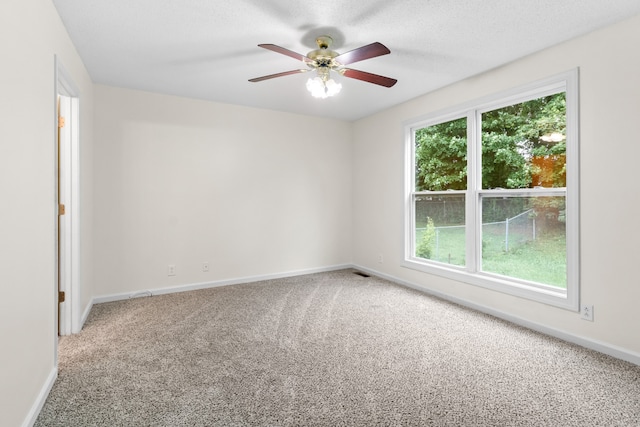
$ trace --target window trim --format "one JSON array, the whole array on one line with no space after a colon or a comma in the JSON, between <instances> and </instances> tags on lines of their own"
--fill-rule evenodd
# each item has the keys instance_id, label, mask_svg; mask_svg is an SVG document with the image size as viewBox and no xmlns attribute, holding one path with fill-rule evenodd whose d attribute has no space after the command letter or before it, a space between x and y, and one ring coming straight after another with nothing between
<instances>
[{"instance_id":1,"label":"window trim","mask_svg":"<svg viewBox=\"0 0 640 427\"><path fill-rule=\"evenodd\" d=\"M580 260L579 221L579 72L577 68L532 83L409 120L404 123L405 133L405 187L404 256L401 266L458 281L577 312L579 308ZM415 257L415 193L415 131L421 128L465 117L467 121L467 160L477 165L481 120L481 113L556 93L565 91L567 111L566 122L567 133L566 146L567 162L566 191L557 189L479 190L476 184L481 178L481 167L476 168L475 174L469 174L466 195L466 216L465 223L468 228L476 230L481 220L477 212L480 195L498 192L505 195L530 193L538 196L561 193L566 194L567 220L566 224L567 286L563 289L476 270L476 265L457 266ZM467 244L467 260L475 259L481 243L474 237L475 245Z\"/></svg>"}]
</instances>

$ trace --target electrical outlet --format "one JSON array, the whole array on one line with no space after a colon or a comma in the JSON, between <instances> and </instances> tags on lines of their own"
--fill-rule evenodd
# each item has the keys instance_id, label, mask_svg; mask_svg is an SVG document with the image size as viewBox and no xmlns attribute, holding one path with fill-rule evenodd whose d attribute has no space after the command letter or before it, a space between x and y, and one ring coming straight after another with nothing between
<instances>
[{"instance_id":1,"label":"electrical outlet","mask_svg":"<svg viewBox=\"0 0 640 427\"><path fill-rule=\"evenodd\" d=\"M593 312L594 308L593 305L582 305L581 308L581 318L584 320L590 321L594 321L594 317Z\"/></svg>"},{"instance_id":2,"label":"electrical outlet","mask_svg":"<svg viewBox=\"0 0 640 427\"><path fill-rule=\"evenodd\" d=\"M208 262L206 262L202 264L202 271L205 272L209 272L210 267Z\"/></svg>"},{"instance_id":3,"label":"electrical outlet","mask_svg":"<svg viewBox=\"0 0 640 427\"><path fill-rule=\"evenodd\" d=\"M384 261L383 255L381 254L379 254L378 257L378 263L383 263Z\"/></svg>"},{"instance_id":4,"label":"electrical outlet","mask_svg":"<svg viewBox=\"0 0 640 427\"><path fill-rule=\"evenodd\" d=\"M168 265L168 269L167 272L168 276L175 276L176 274L176 266L174 265Z\"/></svg>"}]
</instances>

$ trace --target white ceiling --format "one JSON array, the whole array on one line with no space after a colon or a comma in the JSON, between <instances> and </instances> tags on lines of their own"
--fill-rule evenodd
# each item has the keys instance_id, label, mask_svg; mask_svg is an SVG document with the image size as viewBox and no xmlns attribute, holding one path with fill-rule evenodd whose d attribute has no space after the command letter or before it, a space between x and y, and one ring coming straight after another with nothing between
<instances>
[{"instance_id":1,"label":"white ceiling","mask_svg":"<svg viewBox=\"0 0 640 427\"><path fill-rule=\"evenodd\" d=\"M449 84L496 67L547 47L640 13L640 0L337 0L311 1L269 0L53 0L56 7L94 82L109 85L241 105L349 120L356 120ZM335 98L315 99L306 91L305 83L310 74L299 74L253 83L247 81L251 78L300 68L300 63L289 57L257 47L261 43L272 43L305 55L315 47L315 38L323 33L334 37L333 49L342 53L376 41L388 46L391 54L356 63L348 67L399 79L395 87L387 88L339 76L344 89Z\"/></svg>"}]
</instances>

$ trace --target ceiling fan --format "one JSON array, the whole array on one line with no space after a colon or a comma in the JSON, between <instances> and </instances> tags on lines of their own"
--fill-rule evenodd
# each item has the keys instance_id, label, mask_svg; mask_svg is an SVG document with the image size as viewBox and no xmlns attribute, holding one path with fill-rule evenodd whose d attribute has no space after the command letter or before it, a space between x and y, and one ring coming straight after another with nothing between
<instances>
[{"instance_id":1,"label":"ceiling fan","mask_svg":"<svg viewBox=\"0 0 640 427\"><path fill-rule=\"evenodd\" d=\"M324 98L337 94L342 86L331 79L330 70L344 76L390 88L398 81L391 78L344 67L348 65L360 61L388 54L390 50L381 43L375 42L342 54L329 49L333 41L330 36L324 35L316 38L317 49L303 55L273 44L259 44L258 46L293 58L303 62L308 68L292 70L250 79L249 82L258 82L269 79L316 70L317 76L308 80L307 89L316 97Z\"/></svg>"}]
</instances>

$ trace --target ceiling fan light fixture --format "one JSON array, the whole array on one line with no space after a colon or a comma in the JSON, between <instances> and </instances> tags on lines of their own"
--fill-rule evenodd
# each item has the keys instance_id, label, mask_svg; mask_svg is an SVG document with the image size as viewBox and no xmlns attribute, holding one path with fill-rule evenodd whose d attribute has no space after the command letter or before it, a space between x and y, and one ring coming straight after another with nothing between
<instances>
[{"instance_id":1,"label":"ceiling fan light fixture","mask_svg":"<svg viewBox=\"0 0 640 427\"><path fill-rule=\"evenodd\" d=\"M333 96L337 94L341 91L342 87L342 84L335 81L333 79L329 79L325 84L328 96Z\"/></svg>"},{"instance_id":2,"label":"ceiling fan light fixture","mask_svg":"<svg viewBox=\"0 0 640 427\"><path fill-rule=\"evenodd\" d=\"M313 97L325 99L326 98L338 94L342 88L341 84L332 79L325 80L319 77L309 78L306 84L307 90L311 93Z\"/></svg>"}]
</instances>

